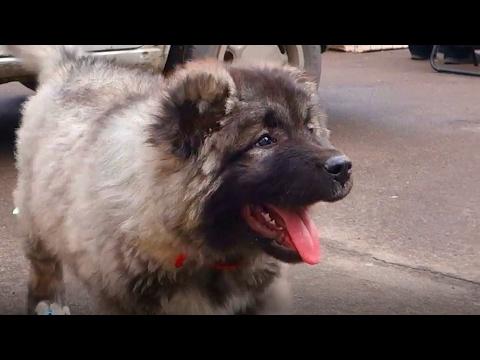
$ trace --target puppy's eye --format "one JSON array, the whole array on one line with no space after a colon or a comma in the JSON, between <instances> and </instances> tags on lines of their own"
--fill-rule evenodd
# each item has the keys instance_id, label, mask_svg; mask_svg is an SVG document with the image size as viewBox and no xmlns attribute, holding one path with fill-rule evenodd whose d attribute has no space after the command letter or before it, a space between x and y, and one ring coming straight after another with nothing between
<instances>
[{"instance_id":1,"label":"puppy's eye","mask_svg":"<svg viewBox=\"0 0 480 360\"><path fill-rule=\"evenodd\" d=\"M315 129L310 127L309 126L308 131L313 134Z\"/></svg>"},{"instance_id":2,"label":"puppy's eye","mask_svg":"<svg viewBox=\"0 0 480 360\"><path fill-rule=\"evenodd\" d=\"M277 140L269 135L267 134L263 134L257 142L256 145L262 147L270 145L274 143L276 143Z\"/></svg>"}]
</instances>

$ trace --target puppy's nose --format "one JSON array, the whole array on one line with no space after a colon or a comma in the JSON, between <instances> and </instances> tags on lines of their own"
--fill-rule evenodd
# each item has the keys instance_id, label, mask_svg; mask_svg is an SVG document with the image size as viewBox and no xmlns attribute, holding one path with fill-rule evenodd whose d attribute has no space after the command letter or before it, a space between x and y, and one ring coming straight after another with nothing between
<instances>
[{"instance_id":1,"label":"puppy's nose","mask_svg":"<svg viewBox=\"0 0 480 360\"><path fill-rule=\"evenodd\" d=\"M324 167L329 174L335 178L339 182L343 185L350 178L352 163L348 157L344 155L336 155L331 157L324 163Z\"/></svg>"}]
</instances>

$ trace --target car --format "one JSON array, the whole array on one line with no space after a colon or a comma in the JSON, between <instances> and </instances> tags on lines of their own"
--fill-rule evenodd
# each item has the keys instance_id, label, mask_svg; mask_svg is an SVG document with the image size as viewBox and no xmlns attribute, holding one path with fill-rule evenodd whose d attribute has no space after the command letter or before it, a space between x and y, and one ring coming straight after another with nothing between
<instances>
[{"instance_id":1,"label":"car","mask_svg":"<svg viewBox=\"0 0 480 360\"><path fill-rule=\"evenodd\" d=\"M321 54L325 49L325 45L81 45L83 49L99 57L113 58L118 61L148 67L158 72L169 73L178 65L186 61L201 58L212 57L230 63L259 60L282 64L289 64L304 69L319 83L321 71ZM34 77L22 65L20 61L9 54L5 46L0 45L0 83L18 81L30 88L34 89L36 85Z\"/></svg>"}]
</instances>

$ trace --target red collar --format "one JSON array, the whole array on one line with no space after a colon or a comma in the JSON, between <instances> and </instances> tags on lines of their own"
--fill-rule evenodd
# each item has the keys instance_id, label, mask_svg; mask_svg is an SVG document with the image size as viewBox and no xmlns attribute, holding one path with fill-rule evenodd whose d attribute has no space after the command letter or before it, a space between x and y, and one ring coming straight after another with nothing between
<instances>
[{"instance_id":1,"label":"red collar","mask_svg":"<svg viewBox=\"0 0 480 360\"><path fill-rule=\"evenodd\" d=\"M217 270L232 271L238 269L239 265L238 263L231 263L217 262L211 265L210 266L210 267ZM174 263L176 268L181 268L184 264L184 263L187 258L186 254L182 253L175 258L175 263Z\"/></svg>"}]
</instances>

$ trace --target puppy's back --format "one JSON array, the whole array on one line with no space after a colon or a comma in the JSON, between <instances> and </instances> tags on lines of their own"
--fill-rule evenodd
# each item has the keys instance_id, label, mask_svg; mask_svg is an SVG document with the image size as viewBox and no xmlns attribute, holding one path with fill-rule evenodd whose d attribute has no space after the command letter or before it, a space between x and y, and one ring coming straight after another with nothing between
<instances>
[{"instance_id":1,"label":"puppy's back","mask_svg":"<svg viewBox=\"0 0 480 360\"><path fill-rule=\"evenodd\" d=\"M26 222L22 227L28 230L34 228L42 233L61 232L68 215L65 211L73 208L71 199L82 199L96 192L89 184L94 183L99 187L121 188L118 183L130 183L126 180L135 172L141 173L135 163L134 155L147 139L142 139L142 129L149 120L148 116L154 112L154 98L161 89L161 78L142 70L129 68L102 59L98 59L65 46L15 46L16 53L25 58L28 65L42 76L38 90L25 104L21 126L17 133L17 156L18 182L15 194L15 206L20 209L19 219ZM114 176L110 175L115 167L123 169ZM102 203L97 195L96 206L100 208ZM85 175L88 167L90 176ZM115 193L111 198L119 198Z\"/></svg>"}]
</instances>

